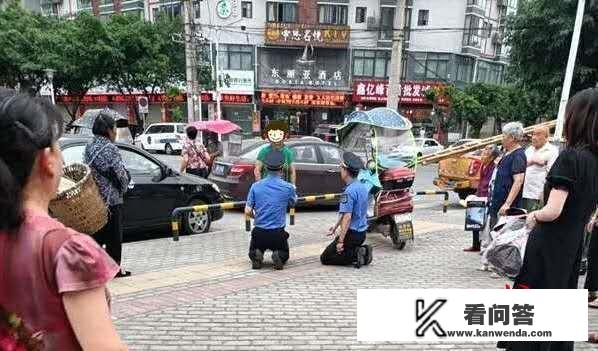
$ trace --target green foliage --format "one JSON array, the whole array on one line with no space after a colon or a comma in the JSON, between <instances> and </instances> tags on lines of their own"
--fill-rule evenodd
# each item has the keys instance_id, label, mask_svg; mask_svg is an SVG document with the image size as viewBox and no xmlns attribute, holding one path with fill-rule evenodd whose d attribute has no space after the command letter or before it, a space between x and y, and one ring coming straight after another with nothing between
<instances>
[{"instance_id":1,"label":"green foliage","mask_svg":"<svg viewBox=\"0 0 598 351\"><path fill-rule=\"evenodd\" d=\"M530 108L533 115L549 116L552 120L556 115L566 68L576 13L577 1L531 0L520 1L520 5L517 15L509 18L506 28L506 44L511 46L511 63L508 73L509 79L517 86L526 91L526 97L519 102L524 107ZM598 80L598 1L587 1L573 79L571 90L571 94L588 87L593 87Z\"/></svg>"},{"instance_id":2,"label":"green foliage","mask_svg":"<svg viewBox=\"0 0 598 351\"><path fill-rule=\"evenodd\" d=\"M184 119L182 110L180 106L177 106L171 110L173 123L174 122L176 123L180 123L183 122L183 118Z\"/></svg>"}]
</instances>

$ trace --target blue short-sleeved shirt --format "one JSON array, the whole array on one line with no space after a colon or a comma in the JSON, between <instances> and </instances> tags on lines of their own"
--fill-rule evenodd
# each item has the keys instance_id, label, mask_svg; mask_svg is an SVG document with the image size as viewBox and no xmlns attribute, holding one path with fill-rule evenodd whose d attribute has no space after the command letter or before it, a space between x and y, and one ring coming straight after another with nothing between
<instances>
[{"instance_id":1,"label":"blue short-sleeved shirt","mask_svg":"<svg viewBox=\"0 0 598 351\"><path fill-rule=\"evenodd\" d=\"M518 174L525 173L527 166L527 160L524 148L519 148L501 159L496 168L496 175L493 188L490 212L495 215L505 203L514 181L514 175ZM522 188L511 206L514 207L521 207Z\"/></svg>"},{"instance_id":2,"label":"blue short-sleeved shirt","mask_svg":"<svg viewBox=\"0 0 598 351\"><path fill-rule=\"evenodd\" d=\"M267 177L253 184L249 191L246 206L254 209L255 217L255 226L264 229L277 229L284 228L286 223L286 211L288 207L296 202L296 195L295 188L289 183L274 175L268 175Z\"/></svg>"},{"instance_id":3,"label":"blue short-sleeved shirt","mask_svg":"<svg viewBox=\"0 0 598 351\"><path fill-rule=\"evenodd\" d=\"M367 221L368 193L367 187L358 180L355 180L346 187L340 202L339 211L341 213L351 213L350 229L359 232L365 232L368 226Z\"/></svg>"}]
</instances>

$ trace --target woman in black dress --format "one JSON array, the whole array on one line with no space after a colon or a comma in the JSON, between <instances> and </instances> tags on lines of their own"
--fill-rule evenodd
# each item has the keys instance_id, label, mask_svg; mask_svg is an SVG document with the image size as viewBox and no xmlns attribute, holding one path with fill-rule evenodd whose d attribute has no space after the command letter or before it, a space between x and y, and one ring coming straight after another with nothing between
<instances>
[{"instance_id":1,"label":"woman in black dress","mask_svg":"<svg viewBox=\"0 0 598 351\"><path fill-rule=\"evenodd\" d=\"M548 175L544 193L546 206L540 210L528 214L528 227L533 228L529 236L522 268L515 282L515 288L548 289L578 289L579 269L583 245L584 229L596 205L598 198L598 126L598 89L588 89L580 92L570 99L566 113L565 134L567 141L566 147L559 156ZM573 342L511 342L499 343L498 347L505 347L509 350L540 350L561 351L574 349Z\"/></svg>"}]
</instances>

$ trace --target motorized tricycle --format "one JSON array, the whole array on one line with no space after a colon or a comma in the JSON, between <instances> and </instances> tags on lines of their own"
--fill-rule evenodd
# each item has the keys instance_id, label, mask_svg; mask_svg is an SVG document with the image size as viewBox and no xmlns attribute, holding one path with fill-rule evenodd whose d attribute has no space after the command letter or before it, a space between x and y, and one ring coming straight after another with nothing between
<instances>
[{"instance_id":1,"label":"motorized tricycle","mask_svg":"<svg viewBox=\"0 0 598 351\"><path fill-rule=\"evenodd\" d=\"M360 172L358 179L368 186L370 193L368 212L368 232L378 232L392 239L393 245L396 249L401 250L405 247L407 241L414 238L411 214L413 210L413 202L411 188L414 183L417 148L411 131L412 125L410 121L392 109L386 108L375 108L368 111L357 111L350 114L337 132L339 143L342 149L353 152L363 158L366 164L366 169Z\"/></svg>"}]
</instances>

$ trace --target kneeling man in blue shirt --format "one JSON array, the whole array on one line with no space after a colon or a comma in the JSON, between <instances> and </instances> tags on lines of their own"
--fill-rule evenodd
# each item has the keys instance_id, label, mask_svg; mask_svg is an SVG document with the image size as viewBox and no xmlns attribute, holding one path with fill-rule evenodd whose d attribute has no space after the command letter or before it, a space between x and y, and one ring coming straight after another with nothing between
<instances>
[{"instance_id":1,"label":"kneeling man in blue shirt","mask_svg":"<svg viewBox=\"0 0 598 351\"><path fill-rule=\"evenodd\" d=\"M325 249L320 258L323 265L349 265L353 264L357 269L364 265L368 265L372 260L372 248L368 245L363 245L366 237L367 223L368 191L367 187L357 179L358 174L364 167L362 160L356 155L349 152L344 152L341 167L341 178L347 185L341 198L339 209L339 220L330 230L328 235L335 235L334 241ZM341 228L338 234L336 232L339 226Z\"/></svg>"},{"instance_id":2,"label":"kneeling man in blue shirt","mask_svg":"<svg viewBox=\"0 0 598 351\"><path fill-rule=\"evenodd\" d=\"M281 270L289 258L288 234L285 230L287 208L296 202L296 194L295 187L281 178L284 159L282 152L274 149L266 155L264 163L268 171L268 176L253 184L250 189L246 203L245 213L255 218L254 227L252 231L249 252L249 256L251 260L253 269L260 269L262 266L264 253L267 249L272 251L272 259L275 269Z\"/></svg>"}]
</instances>

